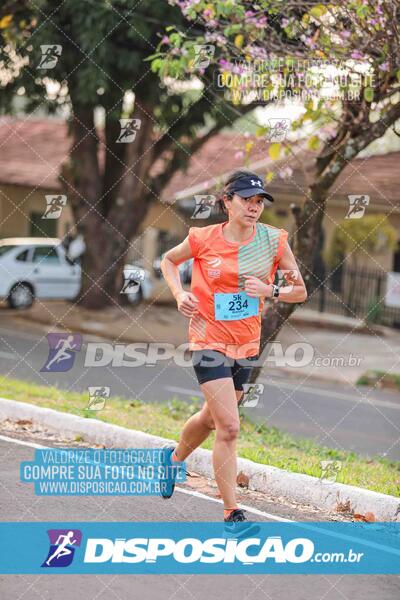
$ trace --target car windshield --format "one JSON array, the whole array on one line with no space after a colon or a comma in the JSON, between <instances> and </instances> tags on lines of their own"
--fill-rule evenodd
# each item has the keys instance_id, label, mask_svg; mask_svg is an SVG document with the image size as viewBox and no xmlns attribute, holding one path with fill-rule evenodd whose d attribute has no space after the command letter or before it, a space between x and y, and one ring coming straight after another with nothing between
<instances>
[{"instance_id":1,"label":"car windshield","mask_svg":"<svg viewBox=\"0 0 400 600\"><path fill-rule=\"evenodd\" d=\"M16 247L15 245L2 245L4 246L0 246L0 256L2 256Z\"/></svg>"}]
</instances>

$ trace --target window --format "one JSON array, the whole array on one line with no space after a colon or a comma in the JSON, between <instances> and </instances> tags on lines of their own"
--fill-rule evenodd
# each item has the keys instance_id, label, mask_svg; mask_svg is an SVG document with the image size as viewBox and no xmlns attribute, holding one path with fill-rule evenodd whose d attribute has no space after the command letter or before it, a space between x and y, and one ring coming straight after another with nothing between
<instances>
[{"instance_id":1,"label":"window","mask_svg":"<svg viewBox=\"0 0 400 600\"><path fill-rule=\"evenodd\" d=\"M0 256L2 256L16 247L15 245L7 245L3 246L0 246Z\"/></svg>"},{"instance_id":2,"label":"window","mask_svg":"<svg viewBox=\"0 0 400 600\"><path fill-rule=\"evenodd\" d=\"M31 212L29 216L30 229L29 233L30 237L57 237L57 219L43 219L43 213Z\"/></svg>"},{"instance_id":3,"label":"window","mask_svg":"<svg viewBox=\"0 0 400 600\"><path fill-rule=\"evenodd\" d=\"M26 249L20 253L16 255L15 260L22 262L26 262L28 259L29 249Z\"/></svg>"},{"instance_id":4,"label":"window","mask_svg":"<svg viewBox=\"0 0 400 600\"><path fill-rule=\"evenodd\" d=\"M53 246L41 246L35 248L33 256L33 262L39 262L43 264L52 264L56 265L60 264L60 260L56 248Z\"/></svg>"}]
</instances>

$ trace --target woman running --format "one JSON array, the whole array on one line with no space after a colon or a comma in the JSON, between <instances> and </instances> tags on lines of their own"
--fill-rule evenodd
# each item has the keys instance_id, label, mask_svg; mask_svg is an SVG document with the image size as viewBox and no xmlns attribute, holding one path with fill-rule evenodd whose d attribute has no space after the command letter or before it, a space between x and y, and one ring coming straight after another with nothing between
<instances>
[{"instance_id":1,"label":"woman running","mask_svg":"<svg viewBox=\"0 0 400 600\"><path fill-rule=\"evenodd\" d=\"M236 445L240 425L238 405L243 395L243 384L247 382L260 349L261 316L266 298L287 302L303 302L307 297L305 285L287 240L288 231L258 222L267 200L267 206L274 200L265 190L262 179L253 171L241 170L233 173L226 181L219 207L227 214L228 220L222 223L201 227L191 227L184 241L166 253L161 263L162 273L176 300L178 310L189 319L189 344L195 373L205 398L204 407L187 421L182 431L179 443L175 448L168 448L168 463L185 460L194 449L201 445L214 428L216 433L212 456L215 479L224 504L224 521L235 527L238 521L248 521L239 525L241 529L251 525L237 503L236 496L237 462ZM177 265L194 257L191 292L183 291ZM278 266L283 271L296 273L286 288L280 288L272 283ZM163 497L171 498L174 488L174 480L171 480Z\"/></svg>"}]
</instances>

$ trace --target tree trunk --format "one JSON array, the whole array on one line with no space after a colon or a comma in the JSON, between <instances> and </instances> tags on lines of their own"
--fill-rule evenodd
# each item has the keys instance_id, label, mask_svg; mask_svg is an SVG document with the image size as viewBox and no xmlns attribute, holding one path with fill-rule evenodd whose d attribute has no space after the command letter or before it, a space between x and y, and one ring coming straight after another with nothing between
<instances>
[{"instance_id":1,"label":"tree trunk","mask_svg":"<svg viewBox=\"0 0 400 600\"><path fill-rule=\"evenodd\" d=\"M325 207L325 201L328 190L319 185L310 186L308 197L296 221L296 230L293 235L294 245L293 251L300 270L308 291L312 282L313 267L318 248L315 240L319 240ZM260 357L266 349L264 360L268 352L267 344L273 342L284 324L297 307L297 303L270 302L262 319L260 346ZM262 366L253 368L249 382L254 383L261 373Z\"/></svg>"},{"instance_id":2,"label":"tree trunk","mask_svg":"<svg viewBox=\"0 0 400 600\"><path fill-rule=\"evenodd\" d=\"M98 139L94 124L92 109L76 111L70 125L71 148L69 161L62 166L60 178L73 212L77 231L85 238L86 248L82 263L82 275L83 281L87 280L89 272L94 281L101 269L102 257L106 249L107 242L105 238L99 234L103 220L99 201L101 197L102 183L98 160ZM78 302L83 300L87 288L83 285Z\"/></svg>"},{"instance_id":3,"label":"tree trunk","mask_svg":"<svg viewBox=\"0 0 400 600\"><path fill-rule=\"evenodd\" d=\"M261 329L260 356L265 352L263 358L265 363L266 356L268 352L268 344L274 341L283 325L294 310L296 305L282 302L275 303L271 302L269 306L267 307L265 316L262 320ZM250 383L254 383L258 378L261 373L262 366L257 366L252 369L249 381Z\"/></svg>"},{"instance_id":4,"label":"tree trunk","mask_svg":"<svg viewBox=\"0 0 400 600\"><path fill-rule=\"evenodd\" d=\"M172 132L168 134L169 144L165 140L166 134L155 141L153 107L142 104L135 107L134 116L142 121L133 143L114 144L119 131L114 117L112 122L106 124L105 133L106 152L105 169L101 170L98 163L98 150L99 142L94 125L92 111L75 110L71 126L72 148L69 162L62 166L61 179L74 214L77 230L84 237L86 248L82 261L82 285L78 303L86 308L100 309L106 306L125 304L124 295L120 294L123 282L122 272L132 240L137 234L152 204L159 201L162 190L177 169L183 168L193 154L227 123L224 114L213 128L202 136L174 138ZM155 177L149 178L150 170L156 159L162 157L163 167ZM144 264L148 269L153 266ZM243 112L251 110L246 107Z\"/></svg>"},{"instance_id":5,"label":"tree trunk","mask_svg":"<svg viewBox=\"0 0 400 600\"><path fill-rule=\"evenodd\" d=\"M369 120L369 113L362 104L358 109L360 117L356 120L357 124L351 132L348 126L345 122L333 139L327 142L326 146L316 161L316 172L314 178L314 183L310 186L306 200L302 209L295 212L296 228L294 236L293 252L309 293L313 272L313 267L318 246L316 242L320 236L327 198L329 190L346 165L374 140L382 136L388 128L400 118L400 103L396 103L387 110L384 117L372 123ZM260 346L260 356L268 343L274 341L282 326L296 308L298 304L278 303L268 308L262 322ZM262 366L253 369L250 382L254 384L261 372Z\"/></svg>"}]
</instances>

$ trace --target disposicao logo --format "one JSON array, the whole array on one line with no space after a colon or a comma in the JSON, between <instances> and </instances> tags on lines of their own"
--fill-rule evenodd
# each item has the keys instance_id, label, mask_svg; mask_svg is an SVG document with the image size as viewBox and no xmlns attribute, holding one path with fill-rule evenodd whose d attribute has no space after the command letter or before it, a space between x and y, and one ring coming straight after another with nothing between
<instances>
[{"instance_id":1,"label":"disposicao logo","mask_svg":"<svg viewBox=\"0 0 400 600\"><path fill-rule=\"evenodd\" d=\"M199 530L199 522L72 522L68 523L30 522L0 522L0 538L4 551L0 563L0 574L132 574L176 574L180 573L201 574L329 574L399 574L399 544L400 522L364 523L311 522L254 522L258 531L227 528L225 523L217 522L202 522ZM22 560L14 561L17 554Z\"/></svg>"},{"instance_id":2,"label":"disposicao logo","mask_svg":"<svg viewBox=\"0 0 400 600\"><path fill-rule=\"evenodd\" d=\"M82 533L80 530L56 529L52 529L47 532L49 537L50 545L47 557L41 566L44 567L67 567L72 563L76 547L80 546L82 539Z\"/></svg>"},{"instance_id":3,"label":"disposicao logo","mask_svg":"<svg viewBox=\"0 0 400 600\"><path fill-rule=\"evenodd\" d=\"M105 563L109 561L113 563L156 563L161 558L169 557L178 563L233 563L237 561L248 564L264 563L268 558L278 563L303 563L309 561L314 552L314 543L308 538L296 538L291 540L284 545L281 536L270 536L264 542L259 538L251 538L240 541L238 539L212 538L203 541L195 538L184 538L177 541L170 538L137 538L125 539L89 538L86 545L84 563ZM248 555L247 551L252 545L254 551Z\"/></svg>"},{"instance_id":4,"label":"disposicao logo","mask_svg":"<svg viewBox=\"0 0 400 600\"><path fill-rule=\"evenodd\" d=\"M50 333L46 335L49 345L49 354L46 362L40 372L65 372L71 369L74 363L75 357L75 353L81 350L82 342L82 337L80 334L58 333Z\"/></svg>"}]
</instances>

